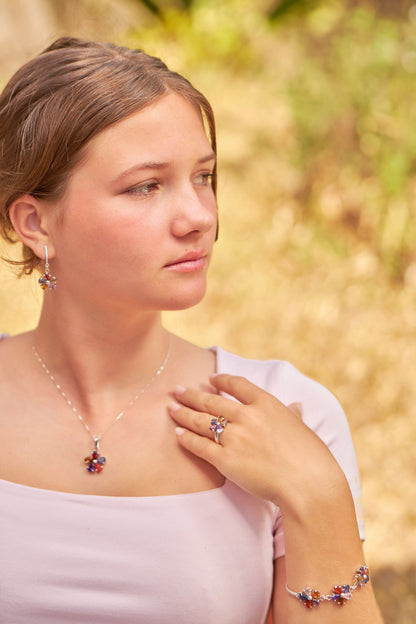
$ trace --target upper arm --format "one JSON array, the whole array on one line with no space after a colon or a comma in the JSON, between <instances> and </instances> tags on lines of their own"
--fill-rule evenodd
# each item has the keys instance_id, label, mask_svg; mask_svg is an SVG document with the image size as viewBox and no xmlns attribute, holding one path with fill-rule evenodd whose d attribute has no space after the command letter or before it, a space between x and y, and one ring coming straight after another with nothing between
<instances>
[{"instance_id":1,"label":"upper arm","mask_svg":"<svg viewBox=\"0 0 416 624\"><path fill-rule=\"evenodd\" d=\"M274 624L286 624L287 618L287 599L288 595L286 589L286 581L285 556L277 558L274 562L274 577L272 603L272 619L269 621Z\"/></svg>"}]
</instances>

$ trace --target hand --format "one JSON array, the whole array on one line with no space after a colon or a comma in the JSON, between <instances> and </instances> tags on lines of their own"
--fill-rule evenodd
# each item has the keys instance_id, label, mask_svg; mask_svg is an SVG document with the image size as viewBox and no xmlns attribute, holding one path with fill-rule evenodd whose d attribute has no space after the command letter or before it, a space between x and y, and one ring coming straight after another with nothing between
<instances>
[{"instance_id":1,"label":"hand","mask_svg":"<svg viewBox=\"0 0 416 624\"><path fill-rule=\"evenodd\" d=\"M285 506L290 508L296 500L306 496L312 491L315 478L320 488L325 486L341 473L337 463L324 443L301 421L297 404L286 407L277 398L261 389L242 377L220 374L209 379L216 390L234 397L238 402L220 395L192 389L179 389L175 394L177 403L169 407L170 415L180 426L177 430L179 442L184 448L213 465L225 476L247 491L280 506L283 512ZM223 416L229 422L219 438L220 444L214 443L214 432L210 430L211 418Z\"/></svg>"}]
</instances>

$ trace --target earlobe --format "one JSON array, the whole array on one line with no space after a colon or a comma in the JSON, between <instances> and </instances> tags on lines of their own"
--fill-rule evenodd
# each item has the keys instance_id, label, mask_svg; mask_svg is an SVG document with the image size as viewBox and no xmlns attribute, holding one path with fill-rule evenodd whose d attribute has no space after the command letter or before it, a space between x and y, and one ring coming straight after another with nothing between
<instances>
[{"instance_id":1,"label":"earlobe","mask_svg":"<svg viewBox=\"0 0 416 624\"><path fill-rule=\"evenodd\" d=\"M27 194L17 199L10 207L9 212L11 222L17 235L24 245L30 248L38 257L43 258L44 254L44 245L48 244L51 253L51 243L45 225L44 211L41 202L31 195Z\"/></svg>"}]
</instances>

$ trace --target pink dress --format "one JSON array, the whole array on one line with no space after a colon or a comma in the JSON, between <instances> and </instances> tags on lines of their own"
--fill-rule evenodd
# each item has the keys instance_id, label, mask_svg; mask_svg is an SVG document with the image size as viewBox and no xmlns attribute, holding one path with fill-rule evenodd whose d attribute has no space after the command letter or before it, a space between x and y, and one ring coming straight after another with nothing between
<instances>
[{"instance_id":1,"label":"pink dress","mask_svg":"<svg viewBox=\"0 0 416 624\"><path fill-rule=\"evenodd\" d=\"M284 555L284 540L279 509L271 503L250 495L228 480L219 488L197 493L152 497L116 497L73 494L40 489L0 480L0 624L135 624L262 624L266 621L273 583L273 559ZM328 445L346 474L354 497L362 537L358 472L349 429L339 403L327 390L284 362L246 360L215 347L218 371L242 375L274 394L286 404L296 401L303 404L304 420Z\"/></svg>"}]
</instances>

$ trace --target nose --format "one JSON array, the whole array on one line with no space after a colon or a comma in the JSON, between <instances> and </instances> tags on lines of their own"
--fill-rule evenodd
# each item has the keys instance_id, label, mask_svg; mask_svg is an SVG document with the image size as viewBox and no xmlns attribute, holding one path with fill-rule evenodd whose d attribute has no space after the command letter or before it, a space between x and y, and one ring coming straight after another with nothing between
<instances>
[{"instance_id":1,"label":"nose","mask_svg":"<svg viewBox=\"0 0 416 624\"><path fill-rule=\"evenodd\" d=\"M182 238L191 234L198 235L204 234L216 227L217 221L217 211L216 200L212 189L208 188L197 190L190 188L181 193L176 195L174 214L171 227L173 235L178 238Z\"/></svg>"}]
</instances>

